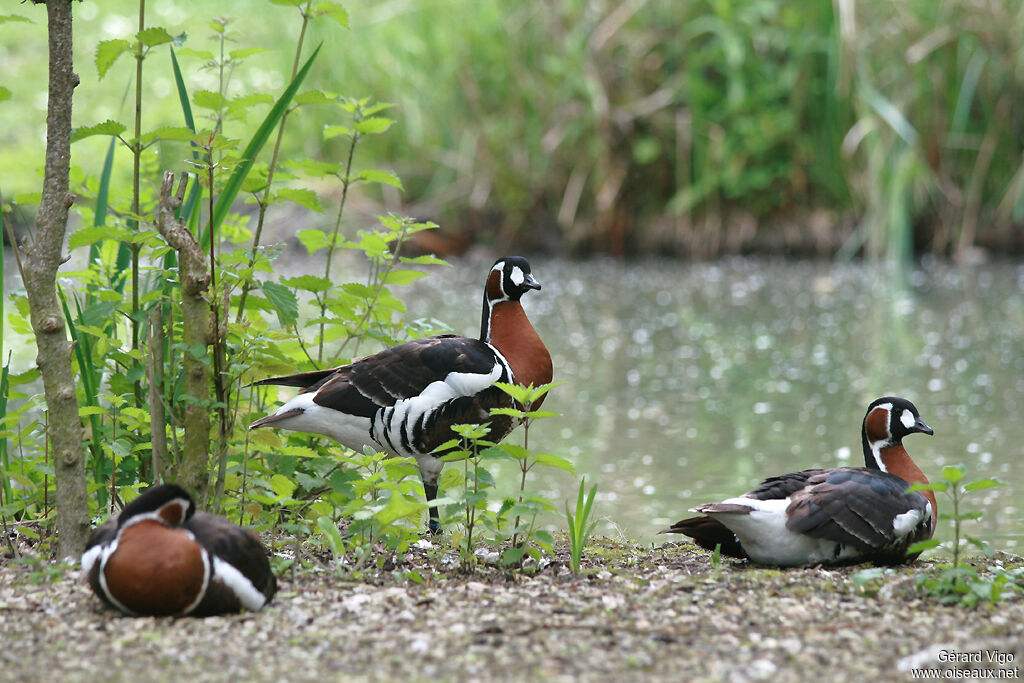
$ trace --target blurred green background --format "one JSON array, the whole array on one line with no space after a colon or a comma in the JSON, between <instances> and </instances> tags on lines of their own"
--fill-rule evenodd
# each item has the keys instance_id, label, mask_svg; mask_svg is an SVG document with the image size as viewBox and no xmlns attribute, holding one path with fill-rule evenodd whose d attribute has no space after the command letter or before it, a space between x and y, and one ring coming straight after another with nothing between
<instances>
[{"instance_id":1,"label":"blurred green background","mask_svg":"<svg viewBox=\"0 0 1024 683\"><path fill-rule=\"evenodd\" d=\"M396 171L406 188L361 199L441 224L444 239L425 246L454 254L476 244L581 253L667 253L706 258L733 252L907 256L912 248L957 256L978 254L978 247L1019 252L1024 243L1024 4L1016 0L802 0L615 0L519 2L492 0L388 0L348 3L349 28L325 20L310 24L304 57L321 41L325 46L304 86L394 103L395 129L360 148L361 162ZM44 7L10 3L0 30L0 84L10 92L0 106L0 187L7 197L39 189L46 101L46 24ZM234 47L267 49L244 60L231 74L230 94L280 93L288 81L301 20L297 9L261 0L151 2L146 6L147 25L187 34L185 49L214 50L210 18L228 15ZM91 125L109 118L130 121L128 93L135 61L123 56L100 81L93 59L99 41L133 36L138 27L138 1L75 2L77 68L82 80L75 97L75 125ZM340 158L344 141L322 137L330 110L308 106L290 120L283 157ZM182 123L166 46L146 62L146 129ZM73 163L96 175L108 142L99 136L75 144ZM217 75L185 50L180 59L188 87L216 89ZM184 167L184 152L165 152L147 171ZM250 113L250 129L264 113Z\"/></svg>"}]
</instances>

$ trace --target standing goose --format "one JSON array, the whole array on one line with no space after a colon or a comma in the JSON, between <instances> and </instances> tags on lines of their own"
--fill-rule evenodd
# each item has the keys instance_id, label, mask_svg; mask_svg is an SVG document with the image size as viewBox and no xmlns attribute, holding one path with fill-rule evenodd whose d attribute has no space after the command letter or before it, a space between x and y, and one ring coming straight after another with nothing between
<instances>
[{"instance_id":1,"label":"standing goose","mask_svg":"<svg viewBox=\"0 0 1024 683\"><path fill-rule=\"evenodd\" d=\"M720 545L722 554L739 558L748 558L760 564L786 566L872 562L879 564L897 564L915 559L919 553L907 556L908 546L932 537L938 513L933 491L905 492L911 483L927 483L927 479L905 450L901 439L912 433L934 434L911 402L897 397L882 397L870 403L862 425L862 443L866 466L806 470L768 478L751 492L718 503L701 505L692 510L702 516L681 520L661 533L680 533L692 537L698 545L713 550Z\"/></svg>"},{"instance_id":2,"label":"standing goose","mask_svg":"<svg viewBox=\"0 0 1024 683\"><path fill-rule=\"evenodd\" d=\"M168 616L205 616L236 612L245 609L257 611L270 602L277 588L264 546L252 531L237 526L221 517L196 511L190 494L177 485L165 484L151 488L125 506L120 515L109 520L94 531L82 557L82 571L92 589L103 602L129 615Z\"/></svg>"},{"instance_id":3,"label":"standing goose","mask_svg":"<svg viewBox=\"0 0 1024 683\"><path fill-rule=\"evenodd\" d=\"M437 498L437 482L443 463L434 449L453 438L452 425L490 422L489 440L499 441L516 426L510 416L490 416L491 408L513 407L513 400L493 384L499 382L538 386L552 381L552 363L549 353L527 317L519 299L528 291L542 289L525 258L510 255L497 260L489 271L484 289L480 339L451 335L442 335L406 342L340 367L261 380L254 384L301 387L301 391L272 414L252 422L250 429L266 426L325 435L358 452L367 447L396 456L416 458L428 502ZM429 530L436 534L440 529L437 507L429 508Z\"/></svg>"}]
</instances>

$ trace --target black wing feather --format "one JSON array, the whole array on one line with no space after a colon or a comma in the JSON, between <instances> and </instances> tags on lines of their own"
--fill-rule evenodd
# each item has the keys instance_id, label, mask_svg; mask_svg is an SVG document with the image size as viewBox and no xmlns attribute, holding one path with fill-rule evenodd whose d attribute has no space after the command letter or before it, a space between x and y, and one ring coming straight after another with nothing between
<instances>
[{"instance_id":1,"label":"black wing feather","mask_svg":"<svg viewBox=\"0 0 1024 683\"><path fill-rule=\"evenodd\" d=\"M866 552L905 543L906 539L897 538L892 523L896 516L915 509L927 511L928 501L918 493L905 494L908 483L892 474L861 468L837 468L808 479L807 488L794 494L787 512L787 527L792 531L856 547Z\"/></svg>"},{"instance_id":2,"label":"black wing feather","mask_svg":"<svg viewBox=\"0 0 1024 683\"><path fill-rule=\"evenodd\" d=\"M808 485L809 480L820 476L829 470L815 468L771 477L766 479L753 490L742 495L759 500L780 500L791 496Z\"/></svg>"},{"instance_id":3,"label":"black wing feather","mask_svg":"<svg viewBox=\"0 0 1024 683\"><path fill-rule=\"evenodd\" d=\"M397 401L417 396L431 383L444 380L450 372L485 374L491 372L497 359L492 349L486 344L478 340L452 335L441 335L412 341L387 349L335 370L334 375L322 383L314 399L317 404L351 414L371 417L381 408L395 405Z\"/></svg>"},{"instance_id":4,"label":"black wing feather","mask_svg":"<svg viewBox=\"0 0 1024 683\"><path fill-rule=\"evenodd\" d=\"M708 550L714 551L719 545L721 554L731 557L746 559L748 555L733 532L716 519L708 516L699 516L678 521L669 528L659 533L680 533L688 536L693 539L696 544Z\"/></svg>"},{"instance_id":5,"label":"black wing feather","mask_svg":"<svg viewBox=\"0 0 1024 683\"><path fill-rule=\"evenodd\" d=\"M264 545L252 531L235 525L224 518L206 513L198 512L183 525L194 534L198 542L210 552L230 564L251 581L254 586L270 600L277 590L277 582L269 563ZM194 612L197 617L228 611L223 604L224 599L238 601L232 596L217 595L210 592ZM239 609L240 604L232 609Z\"/></svg>"}]
</instances>

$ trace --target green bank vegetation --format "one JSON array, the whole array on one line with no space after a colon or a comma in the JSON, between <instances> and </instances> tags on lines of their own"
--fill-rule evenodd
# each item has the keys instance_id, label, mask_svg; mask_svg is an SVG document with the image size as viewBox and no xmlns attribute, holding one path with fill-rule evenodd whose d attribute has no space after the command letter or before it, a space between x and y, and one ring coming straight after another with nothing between
<instances>
[{"instance_id":1,"label":"green bank vegetation","mask_svg":"<svg viewBox=\"0 0 1024 683\"><path fill-rule=\"evenodd\" d=\"M123 117L65 130L72 145L102 139L107 152L70 175L81 227L72 232L66 246L85 259L80 269L62 274L54 329L68 332L75 383L72 428L81 448L82 518L103 519L156 480L181 482L201 504L242 523L273 530L278 543L295 543L289 562L310 562L317 547L328 551L338 572L351 577L417 541L426 502L414 461L352 452L310 435L246 430L246 424L273 409L278 389L255 389L250 382L270 375L335 366L382 347L440 330L430 321L407 322L396 292L445 262L433 256L406 256L406 241L436 225L388 213L368 225L351 225L344 212L350 188L377 185L403 189L397 174L361 163L363 141L387 134L394 124L388 105L311 88L309 76L323 49L306 41L308 27L326 22L344 28L349 20L340 4L304 2L272 2L294 29L291 78L275 93L230 94L231 74L260 50L236 46L227 19L202 24L213 39L185 48L185 34L148 24L140 2L137 33L96 43L94 67L102 79L119 62L134 62L133 109ZM530 409L551 387L504 386L522 408L501 411L523 422L523 444L486 442L486 426L459 426L468 447L448 458L466 461L462 472L452 464L443 477L445 524L456 529L449 539L472 567L483 544L501 549L500 563L508 568L553 551L551 533L537 526L538 514L555 506L526 487L526 472L537 465L573 471L569 462L528 448L529 423L555 414ZM77 474L56 471L51 419L62 409L23 390L40 378L39 369L18 370L6 357L0 381L0 515L12 556L18 554L9 532L32 538L44 553L51 550L54 517L62 544L69 538L58 514L76 505L60 496L60 481ZM288 202L330 217L324 225L293 231L307 255L321 257L323 271L282 278L274 267L283 247L261 242L268 207ZM282 155L291 124L313 106L331 113L321 138L344 141L341 162ZM181 124L147 129L148 89L166 56ZM486 464L495 459L516 460L523 475L517 498L499 500ZM14 332L26 336L39 332L31 298L20 288L2 296L14 304L7 318ZM179 65L180 52L202 60L217 76L217 90L191 87ZM38 227L24 242L10 233L17 268L27 269L43 236ZM341 250L359 253L357 272L341 275L333 266ZM164 168L153 159L182 159L188 175ZM341 189L323 201L312 188L322 181ZM250 217L235 212L242 197L257 206ZM70 449L59 456L70 463L78 456Z\"/></svg>"},{"instance_id":2,"label":"green bank vegetation","mask_svg":"<svg viewBox=\"0 0 1024 683\"><path fill-rule=\"evenodd\" d=\"M396 104L398 130L366 144L361 153L370 165L394 168L403 179L406 191L370 191L375 201L442 224L445 239L433 237L423 243L455 252L478 242L618 253L667 252L705 257L745 250L907 257L913 248L967 256L974 246L1019 249L1024 206L1024 134L1018 124L1024 93L1024 9L1014 0L821 1L599 0L509 4L491 0L389 1L348 6L350 31L331 21L309 24L305 39L325 44L310 74L323 88ZM9 140L0 155L3 167L29 170L38 135L38 104L44 81L29 41L8 41L4 83L12 97L0 109ZM199 2L151 3L149 11L175 36L187 32L181 68L215 92L222 72L210 65L206 6ZM228 51L287 43L296 30L282 3L242 0L222 7L230 15ZM232 102L289 82L292 55L275 49L233 60L226 92ZM345 140L323 138L323 127L336 125L328 108L314 107L293 122L281 148L283 158L344 159ZM92 124L117 115L130 66L122 59L102 84L84 71L75 123ZM81 4L80 36L131 35L135 5L125 1ZM165 49L156 58L147 122L181 126ZM25 179L8 177L8 194L25 191ZM92 58L90 39L80 40L79 54ZM158 163L179 167L181 155L171 154ZM326 183L309 186L324 194L338 191ZM35 27L4 26L6 34Z\"/></svg>"}]
</instances>

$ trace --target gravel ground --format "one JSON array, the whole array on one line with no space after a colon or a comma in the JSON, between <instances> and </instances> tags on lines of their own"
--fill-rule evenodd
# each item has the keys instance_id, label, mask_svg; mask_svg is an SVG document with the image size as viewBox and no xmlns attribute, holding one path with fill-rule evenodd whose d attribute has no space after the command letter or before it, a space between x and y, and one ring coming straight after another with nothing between
<instances>
[{"instance_id":1,"label":"gravel ground","mask_svg":"<svg viewBox=\"0 0 1024 683\"><path fill-rule=\"evenodd\" d=\"M1021 676L1024 658L1024 601L1018 595L992 608L947 607L915 594L913 572L938 570L927 561L880 579L870 596L858 592L850 578L856 568L778 571L726 561L712 568L708 554L686 543L645 547L599 538L591 549L583 577L573 577L562 558L545 562L534 575L509 575L486 566L470 574L452 568L458 557L442 548L417 548L397 565L359 582L342 581L326 572L305 570L283 578L276 603L262 612L203 619L127 618L105 609L73 571L0 557L0 679L21 681L396 680L770 681L911 681L913 667L955 667L944 677ZM949 652L982 659L981 663L942 664ZM1018 567L1022 558L1002 554L995 561ZM424 580L416 583L402 576L415 569ZM1002 666L988 661L990 653L1005 660Z\"/></svg>"}]
</instances>

